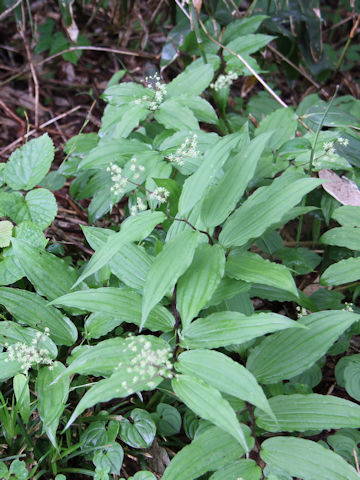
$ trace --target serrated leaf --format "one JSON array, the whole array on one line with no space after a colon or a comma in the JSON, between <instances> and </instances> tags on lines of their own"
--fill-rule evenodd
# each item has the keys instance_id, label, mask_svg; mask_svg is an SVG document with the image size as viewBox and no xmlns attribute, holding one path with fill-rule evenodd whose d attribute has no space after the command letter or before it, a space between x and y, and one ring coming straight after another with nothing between
<instances>
[{"instance_id":1,"label":"serrated leaf","mask_svg":"<svg viewBox=\"0 0 360 480\"><path fill-rule=\"evenodd\" d=\"M227 259L225 271L228 277L239 280L272 286L286 291L296 296L298 296L297 288L293 278L286 266L272 262L263 258L259 255L252 252L242 252L230 254Z\"/></svg>"},{"instance_id":2,"label":"serrated leaf","mask_svg":"<svg viewBox=\"0 0 360 480\"><path fill-rule=\"evenodd\" d=\"M54 157L54 145L47 133L39 137L29 141L25 144L13 152L6 164L4 175L6 183L14 190L30 190L40 182L45 176L49 170Z\"/></svg>"},{"instance_id":3,"label":"serrated leaf","mask_svg":"<svg viewBox=\"0 0 360 480\"><path fill-rule=\"evenodd\" d=\"M293 477L298 477L304 480L358 480L359 477L355 470L341 457L330 450L323 447L317 443L312 441L299 438L281 436L265 440L262 444L260 455L262 459L271 466L279 468L283 470Z\"/></svg>"},{"instance_id":4,"label":"serrated leaf","mask_svg":"<svg viewBox=\"0 0 360 480\"><path fill-rule=\"evenodd\" d=\"M184 273L191 263L199 240L199 233L196 231L185 231L180 233L167 243L155 259L148 272L145 285L142 306L142 316L140 330L144 325L149 315L154 306L162 299L165 294L173 289L179 277Z\"/></svg>"},{"instance_id":5,"label":"serrated leaf","mask_svg":"<svg viewBox=\"0 0 360 480\"><path fill-rule=\"evenodd\" d=\"M320 285L339 285L359 280L360 278L360 256L355 258L349 258L338 262L334 264L327 268L320 278Z\"/></svg>"},{"instance_id":6,"label":"serrated leaf","mask_svg":"<svg viewBox=\"0 0 360 480\"><path fill-rule=\"evenodd\" d=\"M223 398L218 390L199 379L188 375L177 375L172 381L172 386L176 395L193 411L202 418L208 420L234 437L247 453L250 449L244 432L241 425L238 421L235 413L228 401Z\"/></svg>"},{"instance_id":7,"label":"serrated leaf","mask_svg":"<svg viewBox=\"0 0 360 480\"><path fill-rule=\"evenodd\" d=\"M179 201L179 215L187 214L202 198L207 188L214 180L216 176L228 158L233 148L244 138L244 134L236 134L228 135L218 140L207 152L200 166L193 175L192 175L185 180L182 192Z\"/></svg>"},{"instance_id":8,"label":"serrated leaf","mask_svg":"<svg viewBox=\"0 0 360 480\"><path fill-rule=\"evenodd\" d=\"M243 459L236 462L230 464L219 470L210 476L208 480L239 480L239 478L249 480L261 480L262 474L260 467L256 464L254 460L247 459Z\"/></svg>"},{"instance_id":9,"label":"serrated leaf","mask_svg":"<svg viewBox=\"0 0 360 480\"><path fill-rule=\"evenodd\" d=\"M154 440L156 432L156 425L149 412L139 408L134 408L130 415L131 421L126 418L120 419L120 436L122 441L134 448L149 448Z\"/></svg>"},{"instance_id":10,"label":"serrated leaf","mask_svg":"<svg viewBox=\"0 0 360 480\"><path fill-rule=\"evenodd\" d=\"M323 356L342 333L360 318L360 316L350 312L340 311L322 311L302 317L297 323L308 328L301 330L280 332L266 338L250 353L247 363L247 367L255 376L259 382L267 384L276 383L281 380L292 378L308 369L319 359Z\"/></svg>"},{"instance_id":11,"label":"serrated leaf","mask_svg":"<svg viewBox=\"0 0 360 480\"><path fill-rule=\"evenodd\" d=\"M236 155L229 160L226 165L227 168L223 176L216 185L212 187L205 197L201 209L201 217L206 226L210 227L214 227L221 224L231 213L242 196L247 185L254 175L259 158L268 141L271 134L266 133L253 140L247 145ZM234 178L239 179L234 183Z\"/></svg>"},{"instance_id":12,"label":"serrated leaf","mask_svg":"<svg viewBox=\"0 0 360 480\"><path fill-rule=\"evenodd\" d=\"M58 345L72 345L76 342L78 334L75 325L64 315L52 306L49 306L47 301L35 293L25 290L12 288L0 287L0 304L4 305L5 307L18 322L37 328L43 332L47 326L50 332L50 338Z\"/></svg>"},{"instance_id":13,"label":"serrated leaf","mask_svg":"<svg viewBox=\"0 0 360 480\"><path fill-rule=\"evenodd\" d=\"M210 427L200 434L188 445L184 447L173 458L163 474L162 480L193 480L209 471L213 471L220 470L230 463L241 458L245 452L238 442L236 442L232 436L217 427ZM247 443L251 449L254 442L249 429L246 425L242 425L246 438Z\"/></svg>"},{"instance_id":14,"label":"serrated leaf","mask_svg":"<svg viewBox=\"0 0 360 480\"><path fill-rule=\"evenodd\" d=\"M121 249L122 245L133 242L142 240L150 234L157 224L161 223L166 219L166 215L162 212L155 212L147 211L129 218L121 225L121 231L109 237L105 244L100 249L95 252L90 261L81 275L74 285L73 288L90 275L96 272L110 261L115 254Z\"/></svg>"},{"instance_id":15,"label":"serrated leaf","mask_svg":"<svg viewBox=\"0 0 360 480\"><path fill-rule=\"evenodd\" d=\"M271 226L282 219L286 212L299 203L304 195L315 188L323 182L321 180L310 178L304 178L295 173L285 174L274 180L270 186L259 189L244 202L226 221L219 237L220 242L226 247L235 246L241 246L251 239L259 237Z\"/></svg>"},{"instance_id":16,"label":"serrated leaf","mask_svg":"<svg viewBox=\"0 0 360 480\"><path fill-rule=\"evenodd\" d=\"M13 225L10 221L4 220L0 222L0 248L2 248L6 247L10 245L11 237L12 237Z\"/></svg>"},{"instance_id":17,"label":"serrated leaf","mask_svg":"<svg viewBox=\"0 0 360 480\"><path fill-rule=\"evenodd\" d=\"M181 342L186 348L215 348L235 344L240 344L248 341L254 338L273 332L290 328L296 328L296 332L300 326L297 322L291 320L284 316L273 313L260 313L249 316L236 312L226 311L212 314L205 318L201 318L191 323L187 328L182 331Z\"/></svg>"},{"instance_id":18,"label":"serrated leaf","mask_svg":"<svg viewBox=\"0 0 360 480\"><path fill-rule=\"evenodd\" d=\"M133 290L128 288L100 287L102 288L92 289L70 293L58 298L52 302L53 304L79 308L86 311L102 313L107 313L118 319L122 322L133 323L139 326L141 323L142 303L142 296ZM164 306L157 305L152 310L149 315L146 326L149 330L166 332L172 330L175 322L174 318L168 310Z\"/></svg>"},{"instance_id":19,"label":"serrated leaf","mask_svg":"<svg viewBox=\"0 0 360 480\"><path fill-rule=\"evenodd\" d=\"M207 244L203 244L196 249L192 263L184 275L181 276L178 282L176 294L176 306L180 314L183 328L190 324L191 321L208 302L215 291L224 273L225 259L225 251L218 245L211 246Z\"/></svg>"},{"instance_id":20,"label":"serrated leaf","mask_svg":"<svg viewBox=\"0 0 360 480\"><path fill-rule=\"evenodd\" d=\"M39 188L29 191L25 198L26 204L28 208L31 221L36 224L40 226L42 230L43 230L51 224L55 217L57 213L57 205L56 200L54 196L49 190L43 188Z\"/></svg>"},{"instance_id":21,"label":"serrated leaf","mask_svg":"<svg viewBox=\"0 0 360 480\"><path fill-rule=\"evenodd\" d=\"M184 352L180 355L176 364L176 369L180 372L198 377L220 391L236 397L253 404L265 411L271 416L273 416L269 403L264 393L251 373L244 367L222 353L209 350L195 350Z\"/></svg>"},{"instance_id":22,"label":"serrated leaf","mask_svg":"<svg viewBox=\"0 0 360 480\"><path fill-rule=\"evenodd\" d=\"M343 428L360 428L360 406L345 399L328 395L310 394L293 394L291 395L281 395L270 398L269 401L271 408L276 418L276 422L266 413L257 409L255 410L256 424L261 428L268 432L290 432L297 431L304 432L308 430L327 430Z\"/></svg>"},{"instance_id":23,"label":"serrated leaf","mask_svg":"<svg viewBox=\"0 0 360 480\"><path fill-rule=\"evenodd\" d=\"M47 252L33 247L26 243L18 239L13 239L12 243L15 255L30 282L32 283L36 290L40 295L44 296L50 300L52 300L70 291L74 283L78 276L76 271L72 268L63 260Z\"/></svg>"},{"instance_id":24,"label":"serrated leaf","mask_svg":"<svg viewBox=\"0 0 360 480\"><path fill-rule=\"evenodd\" d=\"M320 243L345 247L352 250L360 250L360 228L344 227L336 227L338 228L333 228L322 235L319 240Z\"/></svg>"},{"instance_id":25,"label":"serrated leaf","mask_svg":"<svg viewBox=\"0 0 360 480\"><path fill-rule=\"evenodd\" d=\"M52 383L54 379L58 377L61 372L65 370L64 365L59 362L55 362L53 366L49 367L43 367L39 370L36 381L35 388L37 396L37 408L41 419L43 423L43 427L49 439L54 447L56 448L57 444L56 439L56 431L58 427L59 421L65 406L68 397L70 381L69 378L65 377L60 380L55 384Z\"/></svg>"}]
</instances>

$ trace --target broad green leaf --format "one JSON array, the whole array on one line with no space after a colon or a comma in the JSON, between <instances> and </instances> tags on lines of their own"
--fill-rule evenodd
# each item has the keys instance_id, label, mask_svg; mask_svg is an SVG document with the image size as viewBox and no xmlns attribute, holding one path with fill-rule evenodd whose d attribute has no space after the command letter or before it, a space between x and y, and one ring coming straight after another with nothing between
<instances>
[{"instance_id":1,"label":"broad green leaf","mask_svg":"<svg viewBox=\"0 0 360 480\"><path fill-rule=\"evenodd\" d=\"M346 366L344 370L344 381L346 392L353 398L359 402L360 400L360 364L357 362L349 362Z\"/></svg>"},{"instance_id":2,"label":"broad green leaf","mask_svg":"<svg viewBox=\"0 0 360 480\"><path fill-rule=\"evenodd\" d=\"M156 418L157 432L161 435L165 437L175 435L179 433L181 429L182 421L181 415L178 409L168 404L161 403L157 405L155 417Z\"/></svg>"},{"instance_id":3,"label":"broad green leaf","mask_svg":"<svg viewBox=\"0 0 360 480\"><path fill-rule=\"evenodd\" d=\"M0 344L8 343L9 345L13 345L17 343L22 343L30 346L35 343L35 338L39 349L47 349L48 355L51 359L56 358L58 351L56 346L52 340L46 335L42 335L38 339L39 330L33 328L25 327L11 321L6 320L4 321L0 321Z\"/></svg>"},{"instance_id":4,"label":"broad green leaf","mask_svg":"<svg viewBox=\"0 0 360 480\"><path fill-rule=\"evenodd\" d=\"M124 138L128 137L132 130L138 126L139 122L147 118L150 112L144 104L129 103L118 106L107 105L101 120L101 127L99 131L99 136L109 136L109 138L118 138L122 137Z\"/></svg>"},{"instance_id":5,"label":"broad green leaf","mask_svg":"<svg viewBox=\"0 0 360 480\"><path fill-rule=\"evenodd\" d=\"M198 96L191 96L187 94L185 94L176 97L176 101L179 105L186 106L192 111L198 121L207 123L212 124L216 124L218 120L215 110L209 102L203 98Z\"/></svg>"},{"instance_id":6,"label":"broad green leaf","mask_svg":"<svg viewBox=\"0 0 360 480\"><path fill-rule=\"evenodd\" d=\"M29 191L25 198L26 204L28 208L30 218L32 222L40 226L42 230L43 230L51 224L55 217L57 213L57 205L56 200L53 194L48 190L44 188L39 188Z\"/></svg>"},{"instance_id":7,"label":"broad green leaf","mask_svg":"<svg viewBox=\"0 0 360 480\"><path fill-rule=\"evenodd\" d=\"M345 387L345 382L344 373L345 369L349 364L350 363L355 363L360 365L360 354L355 354L353 355L348 355L341 357L339 361L337 363L335 369L335 375L338 386Z\"/></svg>"},{"instance_id":8,"label":"broad green leaf","mask_svg":"<svg viewBox=\"0 0 360 480\"><path fill-rule=\"evenodd\" d=\"M82 375L108 376L112 375L120 364L125 365L131 365L131 362L137 354L137 350L130 350L134 342L132 337L125 338L117 337L99 342L96 346L88 348L76 355L67 368L62 374L69 376L75 373L84 374ZM148 342L153 351L166 348L167 344L163 339L153 336L145 336L141 335L136 337L136 342Z\"/></svg>"},{"instance_id":9,"label":"broad green leaf","mask_svg":"<svg viewBox=\"0 0 360 480\"><path fill-rule=\"evenodd\" d=\"M29 190L36 186L45 176L49 170L54 157L54 145L47 133L39 137L29 141L12 153L6 164L4 172L5 181L12 190Z\"/></svg>"},{"instance_id":10,"label":"broad green leaf","mask_svg":"<svg viewBox=\"0 0 360 480\"><path fill-rule=\"evenodd\" d=\"M199 233L196 231L184 231L176 236L164 246L163 250L158 254L148 272L144 289L144 293L142 307L142 316L140 329L143 327L152 309L163 297L168 292L172 291L178 279L186 270L191 264L199 239Z\"/></svg>"},{"instance_id":11,"label":"broad green leaf","mask_svg":"<svg viewBox=\"0 0 360 480\"><path fill-rule=\"evenodd\" d=\"M167 97L174 97L179 96L185 93L188 95L200 95L208 86L212 80L214 73L213 68L208 64L201 64L195 68L188 68L186 69L168 84L166 86Z\"/></svg>"},{"instance_id":12,"label":"broad green leaf","mask_svg":"<svg viewBox=\"0 0 360 480\"><path fill-rule=\"evenodd\" d=\"M254 139L247 145L236 155L229 160L226 165L226 170L223 176L216 185L211 188L205 197L201 209L201 218L208 227L214 227L221 224L231 213L242 196L247 185L254 175L259 158L268 141L271 134L267 133ZM237 179L236 183L233 178Z\"/></svg>"},{"instance_id":13,"label":"broad green leaf","mask_svg":"<svg viewBox=\"0 0 360 480\"><path fill-rule=\"evenodd\" d=\"M108 378L96 382L85 394L81 399L70 418L65 428L68 428L83 411L99 403L107 402L115 398L124 398L133 393L148 390L152 390L163 381L163 378L158 376L154 377L150 375L145 379L137 380L133 372L129 373L124 370L116 372Z\"/></svg>"},{"instance_id":14,"label":"broad green leaf","mask_svg":"<svg viewBox=\"0 0 360 480\"><path fill-rule=\"evenodd\" d=\"M15 227L15 233L14 237L18 239L27 243L33 247L39 248L40 250L44 250L48 242L48 240L45 236L40 226L28 220L25 220Z\"/></svg>"},{"instance_id":15,"label":"broad green leaf","mask_svg":"<svg viewBox=\"0 0 360 480\"><path fill-rule=\"evenodd\" d=\"M250 34L255 32L263 21L268 17L265 15L256 15L248 17L244 17L240 19L232 20L227 26L224 33L223 39L224 45L231 41L241 36Z\"/></svg>"},{"instance_id":16,"label":"broad green leaf","mask_svg":"<svg viewBox=\"0 0 360 480\"><path fill-rule=\"evenodd\" d=\"M21 363L16 360L10 360L8 357L8 353L6 352L2 352L4 353L0 353L0 380L3 381L14 376L18 374L23 371L22 370Z\"/></svg>"},{"instance_id":17,"label":"broad green leaf","mask_svg":"<svg viewBox=\"0 0 360 480\"><path fill-rule=\"evenodd\" d=\"M19 412L24 423L26 424L29 420L31 412L30 409L30 393L28 381L29 381L28 377L23 374L17 374L13 379L13 386L14 392L16 399L16 406Z\"/></svg>"},{"instance_id":18,"label":"broad green leaf","mask_svg":"<svg viewBox=\"0 0 360 480\"><path fill-rule=\"evenodd\" d=\"M267 399L261 388L251 373L244 367L222 353L209 350L195 350L184 352L180 355L176 364L176 369L180 372L198 377L207 383L220 391L239 398L255 405L273 416L272 412Z\"/></svg>"},{"instance_id":19,"label":"broad green leaf","mask_svg":"<svg viewBox=\"0 0 360 480\"><path fill-rule=\"evenodd\" d=\"M65 153L72 156L78 155L82 155L90 151L95 148L100 139L96 132L95 133L78 134L72 137L68 140L64 147Z\"/></svg>"},{"instance_id":20,"label":"broad green leaf","mask_svg":"<svg viewBox=\"0 0 360 480\"><path fill-rule=\"evenodd\" d=\"M250 290L250 286L248 283L232 279L224 276L219 283L213 295L206 306L207 307L217 305L222 302L233 297L239 293L244 293Z\"/></svg>"},{"instance_id":21,"label":"broad green leaf","mask_svg":"<svg viewBox=\"0 0 360 480\"><path fill-rule=\"evenodd\" d=\"M272 286L286 291L298 297L297 288L293 278L286 266L272 262L263 258L259 255L252 252L245 251L228 255L225 271L228 277L248 282L252 282Z\"/></svg>"},{"instance_id":22,"label":"broad green leaf","mask_svg":"<svg viewBox=\"0 0 360 480\"><path fill-rule=\"evenodd\" d=\"M290 432L297 431L304 432L308 430L327 430L343 428L360 428L360 406L345 399L328 395L310 394L294 394L290 395L281 395L273 397L268 400L277 422L266 413L257 409L255 410L256 424L261 428L268 432Z\"/></svg>"},{"instance_id":23,"label":"broad green leaf","mask_svg":"<svg viewBox=\"0 0 360 480\"><path fill-rule=\"evenodd\" d=\"M209 480L239 480L239 478L249 480L260 480L262 477L262 473L260 467L256 464L254 460L247 459L243 459L236 462L230 464L219 470L210 476Z\"/></svg>"},{"instance_id":24,"label":"broad green leaf","mask_svg":"<svg viewBox=\"0 0 360 480\"><path fill-rule=\"evenodd\" d=\"M50 300L52 300L70 291L78 276L76 271L63 260L49 253L34 247L18 239L13 239L12 243L15 255L30 282L33 284L38 294L44 296Z\"/></svg>"},{"instance_id":25,"label":"broad green leaf","mask_svg":"<svg viewBox=\"0 0 360 480\"><path fill-rule=\"evenodd\" d=\"M121 466L123 461L124 453L123 449L120 444L115 442L108 446L106 448L96 452L92 460L96 468L96 473L98 468L106 470L115 475L120 475Z\"/></svg>"},{"instance_id":26,"label":"broad green leaf","mask_svg":"<svg viewBox=\"0 0 360 480\"><path fill-rule=\"evenodd\" d=\"M223 398L218 390L199 379L188 375L177 375L172 381L172 386L176 395L192 410L201 417L208 420L234 437L247 453L250 449L244 432L241 425L238 421L235 413L228 401Z\"/></svg>"},{"instance_id":27,"label":"broad green leaf","mask_svg":"<svg viewBox=\"0 0 360 480\"><path fill-rule=\"evenodd\" d=\"M87 339L91 339L93 338L97 339L105 335L123 323L119 316L114 317L106 313L96 312L98 313L93 313L88 316L84 324Z\"/></svg>"},{"instance_id":28,"label":"broad green leaf","mask_svg":"<svg viewBox=\"0 0 360 480\"><path fill-rule=\"evenodd\" d=\"M244 134L236 134L228 135L218 140L207 152L200 166L193 175L192 175L185 180L182 192L179 201L179 214L180 216L188 213L202 198L208 186L213 183L218 173L228 158L231 152L244 137Z\"/></svg>"},{"instance_id":29,"label":"broad green leaf","mask_svg":"<svg viewBox=\"0 0 360 480\"><path fill-rule=\"evenodd\" d=\"M149 412L139 408L134 408L131 412L130 416L131 420L123 417L120 421L120 437L122 441L134 448L148 448L152 445L156 432L156 425Z\"/></svg>"},{"instance_id":30,"label":"broad green leaf","mask_svg":"<svg viewBox=\"0 0 360 480\"><path fill-rule=\"evenodd\" d=\"M150 267L153 262L153 258L142 247L132 244L125 244L112 258L109 263L110 270L115 275L124 283L128 286L142 291L144 285L147 273ZM86 238L91 247L95 250L101 248L110 236L116 235L116 233L111 230L94 227L87 227L82 227Z\"/></svg>"},{"instance_id":31,"label":"broad green leaf","mask_svg":"<svg viewBox=\"0 0 360 480\"><path fill-rule=\"evenodd\" d=\"M79 308L86 311L100 313L107 313L122 322L133 323L139 326L141 324L142 300L142 296L131 289L127 288L101 287L103 288L92 289L70 293L54 300L53 304ZM172 330L175 322L174 318L170 312L163 306L157 304L150 313L146 325L149 330L166 332Z\"/></svg>"},{"instance_id":32,"label":"broad green leaf","mask_svg":"<svg viewBox=\"0 0 360 480\"><path fill-rule=\"evenodd\" d=\"M225 259L225 251L218 245L211 246L207 244L203 244L196 249L192 263L184 275L181 276L178 282L176 294L176 305L181 317L183 329L185 328L199 312L209 301L216 289L224 273Z\"/></svg>"},{"instance_id":33,"label":"broad green leaf","mask_svg":"<svg viewBox=\"0 0 360 480\"><path fill-rule=\"evenodd\" d=\"M166 217L164 213L160 212L155 212L147 211L140 214L130 217L122 224L120 232L110 236L104 245L100 249L95 252L90 261L81 275L74 285L73 288L90 275L96 272L110 261L115 254L119 252L122 246L129 243L143 240L145 238L150 234L157 224L162 223Z\"/></svg>"},{"instance_id":34,"label":"broad green leaf","mask_svg":"<svg viewBox=\"0 0 360 480\"><path fill-rule=\"evenodd\" d=\"M360 250L360 228L346 227L338 227L330 230L324 233L319 239L320 243L345 247L352 250Z\"/></svg>"},{"instance_id":35,"label":"broad green leaf","mask_svg":"<svg viewBox=\"0 0 360 480\"><path fill-rule=\"evenodd\" d=\"M255 135L257 136L267 132L272 131L271 137L267 145L271 150L275 150L291 138L293 137L297 128L298 124L297 116L291 107L286 108L281 108L269 114L260 122L259 127L255 131Z\"/></svg>"},{"instance_id":36,"label":"broad green leaf","mask_svg":"<svg viewBox=\"0 0 360 480\"><path fill-rule=\"evenodd\" d=\"M233 437L218 427L210 427L200 434L188 445L182 448L173 458L163 474L162 480L193 480L210 471L221 470L231 463L241 458L245 452L238 442L234 441ZM254 443L250 430L246 425L242 425L246 438L246 442L251 449Z\"/></svg>"},{"instance_id":37,"label":"broad green leaf","mask_svg":"<svg viewBox=\"0 0 360 480\"><path fill-rule=\"evenodd\" d=\"M183 130L189 128L193 131L199 130L199 125L197 120L194 114L189 108L178 103L176 99L168 99L159 106L154 115L155 119L167 129L174 130ZM176 112L176 115L173 113Z\"/></svg>"},{"instance_id":38,"label":"broad green leaf","mask_svg":"<svg viewBox=\"0 0 360 480\"><path fill-rule=\"evenodd\" d=\"M50 338L58 345L72 345L76 342L78 334L76 327L68 318L52 306L49 306L47 301L35 293L26 290L2 287L0 289L0 304L4 305L5 307L18 322L34 327L42 331L47 327L50 331Z\"/></svg>"},{"instance_id":39,"label":"broad green leaf","mask_svg":"<svg viewBox=\"0 0 360 480\"><path fill-rule=\"evenodd\" d=\"M283 215L298 203L299 203L303 196L321 184L322 180L311 178L305 178L293 173L285 174L274 180L270 186L259 189L244 202L226 221L219 237L220 242L226 247L235 246L241 246L251 239L259 237L271 226L282 219Z\"/></svg>"},{"instance_id":40,"label":"broad green leaf","mask_svg":"<svg viewBox=\"0 0 360 480\"><path fill-rule=\"evenodd\" d=\"M0 248L2 248L6 247L10 245L11 237L12 237L13 225L10 221L4 220L0 222Z\"/></svg>"},{"instance_id":41,"label":"broad green leaf","mask_svg":"<svg viewBox=\"0 0 360 480\"><path fill-rule=\"evenodd\" d=\"M321 285L339 285L359 280L360 278L360 256L355 258L350 258L343 260L336 263L327 268L323 274L321 275L320 282Z\"/></svg>"},{"instance_id":42,"label":"broad green leaf","mask_svg":"<svg viewBox=\"0 0 360 480\"><path fill-rule=\"evenodd\" d=\"M265 440L262 444L261 453L261 458L268 464L283 470L293 477L300 478L304 480L358 480L359 477L354 468L347 463L342 457L315 442L299 438L279 436Z\"/></svg>"},{"instance_id":43,"label":"broad green leaf","mask_svg":"<svg viewBox=\"0 0 360 480\"><path fill-rule=\"evenodd\" d=\"M56 431L58 427L60 418L64 409L68 397L70 381L69 378L64 377L56 383L52 383L54 379L58 377L61 372L65 370L65 367L60 362L56 362L52 367L43 367L39 370L36 381L35 388L37 396L37 408L41 419L43 423L43 427L50 441L55 448L57 444L56 439Z\"/></svg>"},{"instance_id":44,"label":"broad green leaf","mask_svg":"<svg viewBox=\"0 0 360 480\"><path fill-rule=\"evenodd\" d=\"M17 224L23 220L26 216L28 212L26 206L23 194L20 192L10 192L0 191L0 216L8 217Z\"/></svg>"},{"instance_id":45,"label":"broad green leaf","mask_svg":"<svg viewBox=\"0 0 360 480\"><path fill-rule=\"evenodd\" d=\"M360 227L360 206L352 206L348 205L346 206L342 206L336 209L332 214L332 218L334 219L343 226L348 227Z\"/></svg>"},{"instance_id":46,"label":"broad green leaf","mask_svg":"<svg viewBox=\"0 0 360 480\"><path fill-rule=\"evenodd\" d=\"M107 88L102 95L103 99L108 103L115 106L118 106L129 103L144 96L149 96L152 91L148 88L140 84L133 82L122 82L121 84L113 85Z\"/></svg>"},{"instance_id":47,"label":"broad green leaf","mask_svg":"<svg viewBox=\"0 0 360 480\"><path fill-rule=\"evenodd\" d=\"M292 328L296 328L297 333L300 326L298 322L291 320L284 316L273 313L260 313L249 316L236 312L227 311L212 314L205 318L198 319L191 323L187 328L182 331L181 343L188 348L215 348L235 344L240 344L257 337L280 330Z\"/></svg>"},{"instance_id":48,"label":"broad green leaf","mask_svg":"<svg viewBox=\"0 0 360 480\"><path fill-rule=\"evenodd\" d=\"M300 330L280 332L266 338L250 353L247 363L247 367L255 376L259 382L267 384L276 383L282 380L291 378L305 371L324 355L341 334L355 322L359 320L360 316L350 312L342 311L322 311L302 317L297 323L308 328Z\"/></svg>"}]
</instances>

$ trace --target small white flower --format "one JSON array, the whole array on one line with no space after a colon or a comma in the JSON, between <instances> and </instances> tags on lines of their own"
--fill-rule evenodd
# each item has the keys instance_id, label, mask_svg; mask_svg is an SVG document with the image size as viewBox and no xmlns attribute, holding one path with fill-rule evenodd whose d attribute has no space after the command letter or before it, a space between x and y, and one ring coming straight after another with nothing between
<instances>
[{"instance_id":1,"label":"small white flower","mask_svg":"<svg viewBox=\"0 0 360 480\"><path fill-rule=\"evenodd\" d=\"M220 74L215 83L211 83L210 86L212 88L217 92L227 87L231 86L232 82L238 78L238 76L235 72L231 71L226 75L222 74Z\"/></svg>"},{"instance_id":2,"label":"small white flower","mask_svg":"<svg viewBox=\"0 0 360 480\"><path fill-rule=\"evenodd\" d=\"M149 195L150 199L158 201L161 204L166 202L170 194L170 193L166 188L162 187L158 187Z\"/></svg>"}]
</instances>

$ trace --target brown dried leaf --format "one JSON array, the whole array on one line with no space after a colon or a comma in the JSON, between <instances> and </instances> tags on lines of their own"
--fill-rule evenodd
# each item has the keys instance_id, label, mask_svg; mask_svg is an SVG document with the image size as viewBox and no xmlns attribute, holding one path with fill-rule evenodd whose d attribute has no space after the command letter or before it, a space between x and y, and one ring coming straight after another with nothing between
<instances>
[{"instance_id":1,"label":"brown dried leaf","mask_svg":"<svg viewBox=\"0 0 360 480\"><path fill-rule=\"evenodd\" d=\"M198 15L200 14L200 12L202 4L202 0L193 0L193 5Z\"/></svg>"},{"instance_id":2,"label":"brown dried leaf","mask_svg":"<svg viewBox=\"0 0 360 480\"><path fill-rule=\"evenodd\" d=\"M342 204L345 205L360 206L360 191L357 186L356 183L345 177L340 177L331 170L324 169L324 170L319 171L319 177L329 181L323 184L322 183L322 187L333 197Z\"/></svg>"}]
</instances>

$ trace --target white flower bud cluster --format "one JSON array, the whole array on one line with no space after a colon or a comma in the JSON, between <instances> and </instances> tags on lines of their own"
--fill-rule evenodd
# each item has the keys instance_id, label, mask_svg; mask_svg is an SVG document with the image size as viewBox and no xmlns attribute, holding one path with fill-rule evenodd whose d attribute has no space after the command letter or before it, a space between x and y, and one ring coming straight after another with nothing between
<instances>
[{"instance_id":1,"label":"white flower bud cluster","mask_svg":"<svg viewBox=\"0 0 360 480\"><path fill-rule=\"evenodd\" d=\"M308 314L307 310L303 307L298 306L296 307L297 315L298 319L302 318L302 317L307 315Z\"/></svg>"},{"instance_id":2,"label":"white flower bud cluster","mask_svg":"<svg viewBox=\"0 0 360 480\"><path fill-rule=\"evenodd\" d=\"M132 205L130 208L130 213L131 215L135 215L139 212L141 211L145 211L147 208L147 204L141 197L137 197L136 200L136 205Z\"/></svg>"},{"instance_id":3,"label":"white flower bud cluster","mask_svg":"<svg viewBox=\"0 0 360 480\"><path fill-rule=\"evenodd\" d=\"M349 302L345 302L345 309L344 307L343 311L352 312L354 312L353 305L354 307L354 304Z\"/></svg>"},{"instance_id":4,"label":"white flower bud cluster","mask_svg":"<svg viewBox=\"0 0 360 480\"><path fill-rule=\"evenodd\" d=\"M220 74L215 83L211 83L210 86L212 88L217 92L223 89L231 86L232 82L238 78L238 76L235 72L231 71L226 75L222 74Z\"/></svg>"},{"instance_id":5,"label":"white flower bud cluster","mask_svg":"<svg viewBox=\"0 0 360 480\"><path fill-rule=\"evenodd\" d=\"M33 339L30 346L24 343L18 342L12 345L6 343L5 346L7 349L8 357L5 362L17 360L21 365L22 372L26 375L33 365L39 365L44 364L49 365L49 368L52 369L53 362L49 356L49 350L40 348L39 345L40 341L45 339L50 333L49 328L45 327L44 333L38 332L36 334L36 338Z\"/></svg>"},{"instance_id":6,"label":"white flower bud cluster","mask_svg":"<svg viewBox=\"0 0 360 480\"><path fill-rule=\"evenodd\" d=\"M166 84L161 83L161 79L159 75L155 74L154 76L150 77L146 77L145 81L148 88L153 89L155 93L154 97L153 98L148 107L151 111L155 111L159 107L163 100L167 92L166 88Z\"/></svg>"},{"instance_id":7,"label":"white flower bud cluster","mask_svg":"<svg viewBox=\"0 0 360 480\"><path fill-rule=\"evenodd\" d=\"M349 143L349 140L347 138L339 137L337 140L337 142L345 147L347 147Z\"/></svg>"},{"instance_id":8,"label":"white flower bud cluster","mask_svg":"<svg viewBox=\"0 0 360 480\"><path fill-rule=\"evenodd\" d=\"M176 164L180 166L184 166L184 158L195 158L201 154L197 149L197 142L198 142L196 133L191 137L187 137L181 146L177 150L174 154L170 154L166 157L170 162Z\"/></svg>"},{"instance_id":9,"label":"white flower bud cluster","mask_svg":"<svg viewBox=\"0 0 360 480\"><path fill-rule=\"evenodd\" d=\"M134 156L130 162L130 171L133 172L130 178L123 175L123 169L116 164L110 163L110 166L105 169L111 173L111 179L114 184L110 189L113 194L117 195L125 190L126 186L130 179L137 180L140 178L140 174L146 169L143 165L137 165L137 160Z\"/></svg>"},{"instance_id":10,"label":"white flower bud cluster","mask_svg":"<svg viewBox=\"0 0 360 480\"><path fill-rule=\"evenodd\" d=\"M326 142L323 144L323 148L329 156L330 155L334 155L335 153L334 142L329 141L331 142Z\"/></svg>"},{"instance_id":11,"label":"white flower bud cluster","mask_svg":"<svg viewBox=\"0 0 360 480\"><path fill-rule=\"evenodd\" d=\"M157 201L161 204L166 202L170 194L170 193L166 188L162 187L158 187L149 195L150 199Z\"/></svg>"},{"instance_id":12,"label":"white flower bud cluster","mask_svg":"<svg viewBox=\"0 0 360 480\"><path fill-rule=\"evenodd\" d=\"M134 375L129 385L126 381L122 382L121 387L126 390L129 395L135 391L136 384L146 382L148 388L154 388L156 384L153 380L158 377L171 378L174 376L172 369L173 367L170 361L171 355L171 351L169 347L153 349L151 342L143 336L131 337L126 340L128 344L124 351L132 352L134 355L129 363L119 363L117 369L126 369L126 373Z\"/></svg>"}]
</instances>

